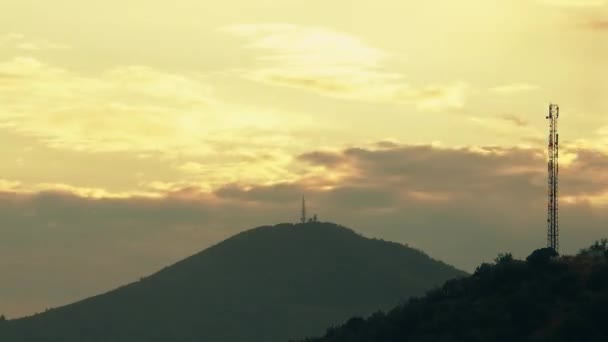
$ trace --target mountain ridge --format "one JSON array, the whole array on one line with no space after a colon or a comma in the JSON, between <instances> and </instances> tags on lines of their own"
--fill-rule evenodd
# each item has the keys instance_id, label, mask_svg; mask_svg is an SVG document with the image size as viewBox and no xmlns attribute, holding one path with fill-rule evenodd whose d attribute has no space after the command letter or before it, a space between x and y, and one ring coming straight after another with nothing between
<instances>
[{"instance_id":1,"label":"mountain ridge","mask_svg":"<svg viewBox=\"0 0 608 342\"><path fill-rule=\"evenodd\" d=\"M240 233L138 281L90 298L37 315L5 323L0 330L0 340L5 341L95 341L107 339L114 341L192 341L202 339L225 341L275 341L310 336L354 314L363 314L388 307L452 278L466 275L453 267L432 259L424 253L401 244L363 237L352 230L332 223L313 222L302 224L282 224L258 227Z\"/></svg>"}]
</instances>

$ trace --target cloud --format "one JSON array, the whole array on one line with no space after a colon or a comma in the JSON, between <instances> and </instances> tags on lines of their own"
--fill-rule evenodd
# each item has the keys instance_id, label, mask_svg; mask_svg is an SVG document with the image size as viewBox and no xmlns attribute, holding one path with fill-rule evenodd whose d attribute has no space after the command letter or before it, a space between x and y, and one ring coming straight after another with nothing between
<instances>
[{"instance_id":1,"label":"cloud","mask_svg":"<svg viewBox=\"0 0 608 342\"><path fill-rule=\"evenodd\" d=\"M588 28L595 31L608 31L608 20L596 20L592 21L587 24L587 28Z\"/></svg>"},{"instance_id":2,"label":"cloud","mask_svg":"<svg viewBox=\"0 0 608 342\"><path fill-rule=\"evenodd\" d=\"M206 137L212 138L214 134L225 134L226 130L237 132L242 129L258 128L268 130L285 123L282 117L270 111L236 106L221 102L213 97L211 87L197 78L163 72L145 66L130 66L110 69L95 77L85 77L70 71L50 66L32 57L21 57L0 63L0 74L12 76L0 82L0 97L5 105L0 110L0 126L45 140L50 145L59 148L105 152L126 151L173 153L177 150L185 150L195 154L203 154L211 149L205 142Z\"/></svg>"},{"instance_id":3,"label":"cloud","mask_svg":"<svg viewBox=\"0 0 608 342\"><path fill-rule=\"evenodd\" d=\"M438 111L446 109L459 108L464 108L467 93L469 88L467 84L463 82L458 82L450 85L445 85L431 86L418 89L405 89L400 91L397 97L398 100L408 103L415 103L419 109L423 110Z\"/></svg>"},{"instance_id":4,"label":"cloud","mask_svg":"<svg viewBox=\"0 0 608 342\"><path fill-rule=\"evenodd\" d=\"M0 46L5 46L12 43L16 42L21 41L25 38L22 34L12 33L6 33L8 34L0 35Z\"/></svg>"},{"instance_id":5,"label":"cloud","mask_svg":"<svg viewBox=\"0 0 608 342\"><path fill-rule=\"evenodd\" d=\"M245 48L266 52L257 59L265 66L247 74L251 79L288 86L305 88L325 93L348 95L369 84L383 84L399 78L401 76L380 71L379 66L389 56L384 51L369 46L359 39L355 37L324 28L312 27L303 27L286 24L248 24L225 27L223 31L245 37L250 41Z\"/></svg>"},{"instance_id":6,"label":"cloud","mask_svg":"<svg viewBox=\"0 0 608 342\"><path fill-rule=\"evenodd\" d=\"M63 193L84 198L99 199L120 199L136 197L153 198L161 197L166 194L152 191L144 192L139 191L127 192L112 192L102 188L96 188L82 187L59 183L47 183L25 184L23 182L12 180L0 179L0 192L9 193L13 193L23 195L33 195L41 193Z\"/></svg>"},{"instance_id":7,"label":"cloud","mask_svg":"<svg viewBox=\"0 0 608 342\"><path fill-rule=\"evenodd\" d=\"M540 88L539 86L526 83L515 83L513 84L504 85L491 88L490 87L490 91L496 93L505 95L510 94L530 91L537 90Z\"/></svg>"},{"instance_id":8,"label":"cloud","mask_svg":"<svg viewBox=\"0 0 608 342\"><path fill-rule=\"evenodd\" d=\"M175 75L160 72L144 67L127 67L110 70L95 78L84 77L67 70L51 67L31 57L20 57L0 64L0 73L14 75L15 79L0 84L1 98L6 105L0 110L0 125L19 133L40 138L50 145L58 148L106 152L131 150L148 151L163 151L195 144L194 131L212 122L213 118L208 115L192 113L193 106L203 112L208 108L209 100L205 96L209 91L203 84Z\"/></svg>"},{"instance_id":9,"label":"cloud","mask_svg":"<svg viewBox=\"0 0 608 342\"><path fill-rule=\"evenodd\" d=\"M293 180L272 184L228 183L211 190L189 182L156 182L147 186L154 196L133 193L128 197L65 185L42 185L27 189L18 182L8 180L0 181L0 216L4 217L0 231L0 273L7 279L0 294L4 312L12 317L77 300L137 279L245 229L261 225L298 220L301 193L307 194L310 212L319 214L320 219L345 224L366 235L408 243L452 264L471 270L483 260L491 260L498 252L511 251L518 257L524 257L532 250L544 245L546 200L546 159L544 150L487 146L460 148L445 148L429 145L406 145L393 142L336 150L309 151L293 158L300 167ZM562 253L572 253L604 235L607 216L608 177L603 171L608 167L608 154L583 148L563 151L574 157L560 168ZM23 279L34 286L22 288Z\"/></svg>"},{"instance_id":10,"label":"cloud","mask_svg":"<svg viewBox=\"0 0 608 342\"><path fill-rule=\"evenodd\" d=\"M530 125L529 121L519 116L511 114L507 114L500 117L502 118L502 119L513 124L514 125L518 127L527 127Z\"/></svg>"},{"instance_id":11,"label":"cloud","mask_svg":"<svg viewBox=\"0 0 608 342\"><path fill-rule=\"evenodd\" d=\"M507 138L511 139L515 138L524 144L518 146L530 145L535 146L543 146L547 143L542 139L537 138L541 135L545 135L529 123L529 121L519 115L509 114L504 114L500 115L479 117L477 116L467 117L468 121L483 129L491 132L494 136Z\"/></svg>"},{"instance_id":12,"label":"cloud","mask_svg":"<svg viewBox=\"0 0 608 342\"><path fill-rule=\"evenodd\" d=\"M53 43L46 40L40 39L31 39L22 34L14 33L10 33L0 36L0 47L11 48L17 50L21 50L33 52L33 51L52 50L64 50L70 48L66 45Z\"/></svg>"},{"instance_id":13,"label":"cloud","mask_svg":"<svg viewBox=\"0 0 608 342\"><path fill-rule=\"evenodd\" d=\"M306 162L313 165L320 165L326 167L334 168L339 165L341 165L346 161L341 154L334 152L315 151L298 156L299 160Z\"/></svg>"},{"instance_id":14,"label":"cloud","mask_svg":"<svg viewBox=\"0 0 608 342\"><path fill-rule=\"evenodd\" d=\"M562 7L584 8L595 7L600 7L606 4L606 0L540 0L541 3L548 5Z\"/></svg>"},{"instance_id":15,"label":"cloud","mask_svg":"<svg viewBox=\"0 0 608 342\"><path fill-rule=\"evenodd\" d=\"M453 84L422 87L414 87L405 82L402 74L387 71L384 66L389 59L395 57L384 51L369 45L357 37L325 28L301 26L286 24L247 24L224 27L222 31L246 38L249 42L244 47L263 53L256 58L259 65L252 70L237 70L238 73L253 81L274 85L310 90L322 95L345 99L371 101L412 103L422 110L433 110L463 107L467 86L461 81Z\"/></svg>"},{"instance_id":16,"label":"cloud","mask_svg":"<svg viewBox=\"0 0 608 342\"><path fill-rule=\"evenodd\" d=\"M261 60L274 62L295 68L299 67L305 70L310 70L318 72L338 73L342 71L358 71L364 74L380 65L389 56L384 51L369 46L356 37L319 27L302 27L286 24L251 24L225 27L224 31L248 37L253 40L247 45L248 48L264 50L271 53L260 58ZM388 75L377 75L384 77L392 77Z\"/></svg>"},{"instance_id":17,"label":"cloud","mask_svg":"<svg viewBox=\"0 0 608 342\"><path fill-rule=\"evenodd\" d=\"M240 180L254 182L270 182L283 177L285 164L289 162L289 151L308 139L295 131L316 127L314 122L292 113L254 106L241 105L222 100L215 96L213 87L199 75L164 72L147 66L127 66L112 68L93 75L84 75L75 71L52 66L32 57L17 57L0 63L0 101L4 104L0 110L0 130L35 140L54 149L84 153L125 153L156 158L165 163L176 164L175 169L182 171L194 171L192 167L185 168L178 166L188 161L200 164L196 172L189 172L189 179L196 178L210 187L215 183L225 183ZM251 165L254 158L257 164Z\"/></svg>"},{"instance_id":18,"label":"cloud","mask_svg":"<svg viewBox=\"0 0 608 342\"><path fill-rule=\"evenodd\" d=\"M401 146L394 148L375 150L360 148L354 148L343 151L341 163L350 165L350 169L355 170L351 176L343 180L344 184L381 181L388 187L396 186L405 191L414 191L418 193L435 193L448 194L454 198L473 195L472 191L483 190L498 178L510 169L529 169L530 173L544 172L543 155L537 151L530 151L523 149L505 149L496 147L452 149L444 149L431 146ZM323 159L317 154L313 159L309 154L304 154L299 158L304 161L311 162L313 166L330 166L322 163ZM535 170L525 166L535 163L540 166ZM486 183L483 187L475 188L475 184ZM469 184L471 188L462 185ZM331 167L327 172L331 172Z\"/></svg>"}]
</instances>

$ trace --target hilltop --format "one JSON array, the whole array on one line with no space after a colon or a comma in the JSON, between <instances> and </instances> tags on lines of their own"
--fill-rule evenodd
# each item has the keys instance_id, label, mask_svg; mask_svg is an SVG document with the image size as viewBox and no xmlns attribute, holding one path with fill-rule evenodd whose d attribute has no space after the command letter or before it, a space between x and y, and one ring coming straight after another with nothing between
<instances>
[{"instance_id":1,"label":"hilltop","mask_svg":"<svg viewBox=\"0 0 608 342\"><path fill-rule=\"evenodd\" d=\"M365 238L351 230L334 224L313 222L299 225L284 224L256 228L239 234L139 281L101 295L30 317L0 324L0 342L54 341L63 342L111 341L115 342L188 341L248 342L280 341L322 334L327 326L334 325L354 315L367 315L379 309L387 309L412 296L419 295L449 279L464 276L464 272L431 258L422 252L397 243Z\"/></svg>"},{"instance_id":2,"label":"hilltop","mask_svg":"<svg viewBox=\"0 0 608 342\"><path fill-rule=\"evenodd\" d=\"M510 254L497 256L495 264L482 264L472 276L449 281L442 286L430 291L423 298L414 298L386 313L378 312L365 319L358 317L351 318L342 326L328 329L324 337L306 340L306 342L368 342L409 341L413 342L432 341L437 342L448 341L487 342L500 341L547 342L576 341L608 341L608 326L605 321L608 316L608 261L607 242L603 241L583 251L576 256L556 257L552 249L537 250L524 261L513 259Z\"/></svg>"}]
</instances>

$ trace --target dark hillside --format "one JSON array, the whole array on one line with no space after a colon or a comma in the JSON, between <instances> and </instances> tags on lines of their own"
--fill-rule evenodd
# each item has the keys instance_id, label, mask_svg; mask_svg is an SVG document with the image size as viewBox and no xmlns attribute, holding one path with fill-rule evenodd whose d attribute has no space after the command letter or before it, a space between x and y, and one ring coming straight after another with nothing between
<instances>
[{"instance_id":1,"label":"dark hillside","mask_svg":"<svg viewBox=\"0 0 608 342\"><path fill-rule=\"evenodd\" d=\"M348 229L330 223L310 223L297 225L286 224L256 228L242 233L140 281L99 296L28 318L7 322L0 326L0 342L43 341L47 342L126 341L222 341L280 341L323 333L326 327L340 322L354 315L366 315L380 308L387 309L413 295L419 295L451 278L463 276L463 272L430 258L421 252L399 244L365 238Z\"/></svg>"},{"instance_id":2,"label":"dark hillside","mask_svg":"<svg viewBox=\"0 0 608 342\"><path fill-rule=\"evenodd\" d=\"M608 255L605 242L601 242L575 256L557 257L551 255L552 249L537 250L525 261L513 260L510 255L501 255L496 260L496 264L482 264L472 276L446 282L443 286L429 292L424 297L410 299L409 303L397 307L386 314L379 312L366 319L353 317L340 327L329 329L323 338L305 340L309 342L368 342L409 341L413 342L432 341L436 342L447 341L487 342L498 341L545 341L549 342L572 341L608 341Z\"/></svg>"}]
</instances>

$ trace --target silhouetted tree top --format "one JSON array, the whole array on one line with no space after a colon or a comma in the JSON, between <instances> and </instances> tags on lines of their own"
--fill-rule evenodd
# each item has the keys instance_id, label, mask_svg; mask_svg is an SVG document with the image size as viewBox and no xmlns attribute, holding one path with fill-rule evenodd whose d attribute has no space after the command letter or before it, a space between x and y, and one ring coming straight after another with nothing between
<instances>
[{"instance_id":1,"label":"silhouetted tree top","mask_svg":"<svg viewBox=\"0 0 608 342\"><path fill-rule=\"evenodd\" d=\"M605 238L595 242L594 244L587 248L581 249L579 253L579 255L599 257L608 257L608 239Z\"/></svg>"},{"instance_id":2,"label":"silhouetted tree top","mask_svg":"<svg viewBox=\"0 0 608 342\"><path fill-rule=\"evenodd\" d=\"M553 248L548 247L544 248L538 249L532 252L526 259L527 262L534 264L543 264L547 263L552 259L558 257L559 255Z\"/></svg>"},{"instance_id":3,"label":"silhouetted tree top","mask_svg":"<svg viewBox=\"0 0 608 342\"><path fill-rule=\"evenodd\" d=\"M506 253L502 254L501 252L494 260L494 261L496 264L500 264L509 263L514 261L513 255L510 253Z\"/></svg>"}]
</instances>

